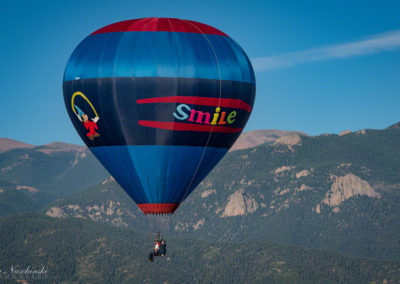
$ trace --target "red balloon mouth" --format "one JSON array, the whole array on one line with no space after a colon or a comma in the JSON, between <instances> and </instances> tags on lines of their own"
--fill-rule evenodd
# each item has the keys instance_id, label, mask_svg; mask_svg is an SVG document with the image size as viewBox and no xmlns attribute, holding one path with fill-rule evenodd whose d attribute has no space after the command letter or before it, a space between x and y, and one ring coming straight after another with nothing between
<instances>
[{"instance_id":1,"label":"red balloon mouth","mask_svg":"<svg viewBox=\"0 0 400 284\"><path fill-rule=\"evenodd\" d=\"M152 215L169 214L173 214L180 204L172 203L148 203L146 204L137 204L138 206L145 215Z\"/></svg>"}]
</instances>

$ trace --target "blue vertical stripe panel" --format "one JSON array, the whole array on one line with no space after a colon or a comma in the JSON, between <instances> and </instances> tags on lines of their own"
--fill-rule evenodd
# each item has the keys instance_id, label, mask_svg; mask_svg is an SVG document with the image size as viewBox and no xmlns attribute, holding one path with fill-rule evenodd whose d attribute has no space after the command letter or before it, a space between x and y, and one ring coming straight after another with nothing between
<instances>
[{"instance_id":1,"label":"blue vertical stripe panel","mask_svg":"<svg viewBox=\"0 0 400 284\"><path fill-rule=\"evenodd\" d=\"M76 80L77 76L81 79L119 77L171 77L228 80L255 84L255 76L249 60L239 45L229 37L218 35L208 35L192 33L164 32L117 32L91 35L81 42L72 54L65 71L64 81Z\"/></svg>"},{"instance_id":2,"label":"blue vertical stripe panel","mask_svg":"<svg viewBox=\"0 0 400 284\"><path fill-rule=\"evenodd\" d=\"M93 153L115 178L128 194L137 204L170 203L180 204L212 169L226 153L228 149L213 147L173 146L146 145L144 146L116 146L94 147L90 148ZM140 165L140 167L135 167L135 165Z\"/></svg>"}]
</instances>

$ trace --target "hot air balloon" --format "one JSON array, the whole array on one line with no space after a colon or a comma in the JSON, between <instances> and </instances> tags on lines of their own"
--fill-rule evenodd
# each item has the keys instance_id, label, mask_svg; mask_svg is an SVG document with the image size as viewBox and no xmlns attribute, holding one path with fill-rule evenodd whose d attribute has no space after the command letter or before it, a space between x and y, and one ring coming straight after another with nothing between
<instances>
[{"instance_id":1,"label":"hot air balloon","mask_svg":"<svg viewBox=\"0 0 400 284\"><path fill-rule=\"evenodd\" d=\"M119 22L104 27L87 36L74 50L66 66L63 83L64 100L70 118L79 135L92 152L145 214L171 214L219 162L241 133L251 113L255 97L255 77L250 61L240 46L228 36L216 28L194 21L169 18L144 18Z\"/></svg>"}]
</instances>

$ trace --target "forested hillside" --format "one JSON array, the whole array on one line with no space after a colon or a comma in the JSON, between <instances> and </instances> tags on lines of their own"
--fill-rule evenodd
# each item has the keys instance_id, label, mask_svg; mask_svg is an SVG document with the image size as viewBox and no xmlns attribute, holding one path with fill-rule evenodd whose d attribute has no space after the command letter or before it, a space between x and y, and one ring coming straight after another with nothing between
<instances>
[{"instance_id":1,"label":"forested hillside","mask_svg":"<svg viewBox=\"0 0 400 284\"><path fill-rule=\"evenodd\" d=\"M268 242L226 243L210 242L187 239L167 239L167 256L159 257L152 263L146 259L152 247L152 236L135 230L107 226L76 218L56 219L34 214L24 214L0 219L0 250L2 254L1 270L3 279L12 278L29 280L31 276L17 275L10 273L11 266L23 269L29 266L33 268L45 267L46 273L41 274L40 283L136 283L140 282L151 283L196 283L200 282L227 283L335 283L339 282L354 283L374 282L379 283L396 283L400 281L400 264L396 262L383 262L349 257L335 253L273 244Z\"/></svg>"},{"instance_id":2,"label":"forested hillside","mask_svg":"<svg viewBox=\"0 0 400 284\"><path fill-rule=\"evenodd\" d=\"M287 244L332 250L357 256L391 260L400 259L400 229L398 225L400 217L400 132L395 126L384 130L366 130L341 136L335 135L326 135L311 137L294 135L280 138L273 144L263 145L250 149L235 151L228 154L171 217L144 217L129 198L111 178L76 195L62 199L46 208L46 212L50 217L75 216L120 226L126 226L159 228L171 235L193 237L208 240L240 241L257 240L277 241Z\"/></svg>"}]
</instances>

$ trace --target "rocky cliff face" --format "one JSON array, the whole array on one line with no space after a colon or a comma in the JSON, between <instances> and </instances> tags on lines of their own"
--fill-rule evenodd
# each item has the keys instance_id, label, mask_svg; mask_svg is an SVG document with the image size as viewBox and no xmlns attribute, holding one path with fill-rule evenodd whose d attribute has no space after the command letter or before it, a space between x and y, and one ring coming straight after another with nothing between
<instances>
[{"instance_id":1,"label":"rocky cliff face","mask_svg":"<svg viewBox=\"0 0 400 284\"><path fill-rule=\"evenodd\" d=\"M337 176L333 175L329 178L333 181L330 191L326 193L325 197L321 202L332 207L336 207L346 200L347 200L354 196L367 196L371 198L381 198L381 195L374 190L367 181L363 180L359 177L351 173L349 173L344 176Z\"/></svg>"},{"instance_id":2,"label":"rocky cliff face","mask_svg":"<svg viewBox=\"0 0 400 284\"><path fill-rule=\"evenodd\" d=\"M94 204L91 206L82 207L78 204L71 204L60 206L54 206L48 209L45 214L50 217L57 218L64 218L68 216L78 218L87 219L98 222L111 224L117 226L126 227L129 225L122 218L135 218L135 215L129 210L125 210L121 207L121 203L117 201L108 200L98 204Z\"/></svg>"},{"instance_id":3,"label":"rocky cliff face","mask_svg":"<svg viewBox=\"0 0 400 284\"><path fill-rule=\"evenodd\" d=\"M251 197L244 192L244 190L237 190L237 191L229 196L227 204L224 209L222 214L221 217L229 217L248 214L254 213L257 209L258 208L258 204L255 200L255 199Z\"/></svg>"},{"instance_id":4,"label":"rocky cliff face","mask_svg":"<svg viewBox=\"0 0 400 284\"><path fill-rule=\"evenodd\" d=\"M294 134L290 135L281 137L274 142L273 145L285 145L289 148L287 149L293 150L293 146L297 145L301 145L301 136L296 134Z\"/></svg>"},{"instance_id":5,"label":"rocky cliff face","mask_svg":"<svg viewBox=\"0 0 400 284\"><path fill-rule=\"evenodd\" d=\"M341 132L340 132L339 136L344 136L353 132L350 130L346 130Z\"/></svg>"}]
</instances>

